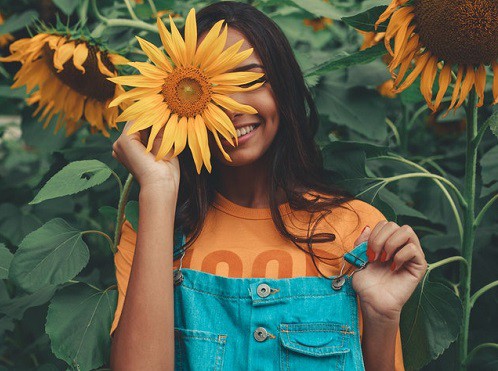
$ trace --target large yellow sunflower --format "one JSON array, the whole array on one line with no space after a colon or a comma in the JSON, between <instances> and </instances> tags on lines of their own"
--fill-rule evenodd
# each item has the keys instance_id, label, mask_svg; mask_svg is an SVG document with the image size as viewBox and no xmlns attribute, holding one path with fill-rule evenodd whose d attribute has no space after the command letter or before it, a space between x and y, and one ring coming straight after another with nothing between
<instances>
[{"instance_id":1,"label":"large yellow sunflower","mask_svg":"<svg viewBox=\"0 0 498 371\"><path fill-rule=\"evenodd\" d=\"M15 81L11 88L26 86L28 93L32 92L27 100L28 104L39 104L34 115L42 111L39 120L45 120L43 127L46 127L54 115L58 115L55 131L56 133L65 123L66 127L66 136L72 135L82 124L82 118L89 122L92 134L101 131L104 136L109 137L109 133L106 128L117 128L116 121L118 114L118 107L108 108L109 102L120 94L125 92L123 88L108 81L106 77L118 75L114 65L127 63L128 60L116 54L112 54L102 50L97 46L80 39L74 40L64 35L45 33L39 33L33 37L21 39L11 44L10 49L11 55L0 59L4 62L18 61L23 65L14 77ZM124 103L122 108L127 107Z\"/></svg>"},{"instance_id":2,"label":"large yellow sunflower","mask_svg":"<svg viewBox=\"0 0 498 371\"><path fill-rule=\"evenodd\" d=\"M376 22L376 27L390 17L384 40L387 49L393 58L388 67L393 75L396 92L402 91L412 84L419 75L421 75L421 92L430 108L434 111L438 109L452 79L452 66L458 69L448 110L457 108L462 105L474 85L478 96L478 106L483 105L486 80L486 65L491 65L494 74L493 89L494 103L498 103L498 0L393 0ZM439 89L433 102L432 86L441 65L438 81ZM404 78L414 59L415 65L412 71ZM394 50L390 45L394 39ZM399 66L398 73L393 72Z\"/></svg>"},{"instance_id":3,"label":"large yellow sunflower","mask_svg":"<svg viewBox=\"0 0 498 371\"><path fill-rule=\"evenodd\" d=\"M233 138L238 145L236 132L232 122L220 107L238 112L253 114L258 113L254 108L239 103L226 95L256 89L264 83L262 82L246 87L240 87L261 78L265 74L252 72L228 72L252 54L252 48L239 52L243 39L223 51L227 36L227 25L220 34L224 20L219 21L211 29L197 48L197 29L194 8L187 15L184 41L170 15L171 34L158 17L157 24L161 40L165 50L172 60L172 65L162 51L149 42L137 37L141 47L155 65L143 62L134 62L128 63L140 71L140 75L124 76L109 78L112 82L135 87L112 101L110 106L114 106L126 100L136 101L118 117L118 121L134 120L133 124L127 132L128 135L152 126L146 151L150 152L158 132L164 127L164 131L160 148L156 156L156 160L162 159L174 147L173 157L182 152L188 142L198 174L204 164L210 173L211 167L207 130L211 131L218 146L226 159L232 161L221 144L218 132L234 146Z\"/></svg>"}]
</instances>

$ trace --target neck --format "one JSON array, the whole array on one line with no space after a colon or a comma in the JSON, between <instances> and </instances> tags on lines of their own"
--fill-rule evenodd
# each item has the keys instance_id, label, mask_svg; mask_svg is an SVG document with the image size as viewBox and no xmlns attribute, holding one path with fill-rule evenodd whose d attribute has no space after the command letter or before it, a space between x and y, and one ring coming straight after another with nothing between
<instances>
[{"instance_id":1,"label":"neck","mask_svg":"<svg viewBox=\"0 0 498 371\"><path fill-rule=\"evenodd\" d=\"M229 200L238 205L251 208L269 208L269 175L267 162L262 158L257 161L243 166L234 167L222 165L218 163L215 174L217 191ZM277 203L280 204L286 202L285 192L279 188L277 192Z\"/></svg>"}]
</instances>

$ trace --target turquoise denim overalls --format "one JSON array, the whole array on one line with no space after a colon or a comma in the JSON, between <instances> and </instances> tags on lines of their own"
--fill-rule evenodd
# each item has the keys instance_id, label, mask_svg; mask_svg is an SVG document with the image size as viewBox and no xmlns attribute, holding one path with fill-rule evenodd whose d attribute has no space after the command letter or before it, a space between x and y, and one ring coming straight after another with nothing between
<instances>
[{"instance_id":1,"label":"turquoise denim overalls","mask_svg":"<svg viewBox=\"0 0 498 371\"><path fill-rule=\"evenodd\" d=\"M253 278L229 278L181 267L181 260L179 268L174 270L175 284L174 292L175 328L175 370L268 370L345 370L349 371L364 370L358 323L358 310L355 292L352 287L352 277L343 273L331 280L320 277L297 277L285 279ZM366 265L366 242L344 256L346 260L361 269Z\"/></svg>"}]
</instances>

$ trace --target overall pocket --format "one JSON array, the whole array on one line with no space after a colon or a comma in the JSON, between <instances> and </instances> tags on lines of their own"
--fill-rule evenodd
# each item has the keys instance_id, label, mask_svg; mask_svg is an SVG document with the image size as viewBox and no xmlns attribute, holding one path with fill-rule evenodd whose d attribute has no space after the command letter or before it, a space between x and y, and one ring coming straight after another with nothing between
<instances>
[{"instance_id":1,"label":"overall pocket","mask_svg":"<svg viewBox=\"0 0 498 371\"><path fill-rule=\"evenodd\" d=\"M225 352L226 341L227 335L198 330L186 329L175 327L175 370L195 371L200 370L222 370Z\"/></svg>"},{"instance_id":2,"label":"overall pocket","mask_svg":"<svg viewBox=\"0 0 498 371\"><path fill-rule=\"evenodd\" d=\"M343 324L331 322L314 322L310 323L282 323L279 327L279 332L281 345L280 350L280 369L283 371L302 370L306 368L313 370L345 370L345 364L346 354L351 351L347 346L347 332L349 328Z\"/></svg>"}]
</instances>

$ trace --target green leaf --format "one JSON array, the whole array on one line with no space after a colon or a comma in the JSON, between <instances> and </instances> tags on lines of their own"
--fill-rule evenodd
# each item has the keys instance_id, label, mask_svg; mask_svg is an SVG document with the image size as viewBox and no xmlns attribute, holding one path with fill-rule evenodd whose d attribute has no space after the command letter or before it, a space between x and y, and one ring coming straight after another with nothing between
<instances>
[{"instance_id":1,"label":"green leaf","mask_svg":"<svg viewBox=\"0 0 498 371\"><path fill-rule=\"evenodd\" d=\"M50 179L48 181L29 204L35 204L43 201L49 199L65 196L83 191L92 187L99 185L109 178L112 172L108 166L97 160L84 160L70 163L61 170Z\"/></svg>"},{"instance_id":2,"label":"green leaf","mask_svg":"<svg viewBox=\"0 0 498 371\"><path fill-rule=\"evenodd\" d=\"M400 324L404 363L407 369L419 369L434 359L440 356L458 336L463 316L462 304L454 292L442 284L429 281L426 275L402 309Z\"/></svg>"},{"instance_id":3,"label":"green leaf","mask_svg":"<svg viewBox=\"0 0 498 371\"><path fill-rule=\"evenodd\" d=\"M305 76L316 75L322 75L326 73L334 70L347 68L347 67L359 64L364 64L368 63L385 54L386 50L384 45L385 44L381 43L366 49L344 56L325 62L317 66L312 69L305 72Z\"/></svg>"},{"instance_id":4,"label":"green leaf","mask_svg":"<svg viewBox=\"0 0 498 371\"><path fill-rule=\"evenodd\" d=\"M60 290L54 297L49 306L45 329L50 338L52 351L59 358L63 360L76 369L87 370L95 369L108 361L110 353L110 338L109 331L112 323L117 301L117 290L98 291L84 284L75 284Z\"/></svg>"},{"instance_id":5,"label":"green leaf","mask_svg":"<svg viewBox=\"0 0 498 371\"><path fill-rule=\"evenodd\" d=\"M31 294L24 294L16 296L8 300L0 302L0 313L19 320L22 319L25 311L30 308L39 306L46 303L51 299L55 292L57 288L54 286L48 286ZM2 287L3 283L4 282L0 281L0 290Z\"/></svg>"},{"instance_id":6,"label":"green leaf","mask_svg":"<svg viewBox=\"0 0 498 371\"><path fill-rule=\"evenodd\" d=\"M380 15L384 12L387 6L376 6L361 13L348 17L343 17L342 20L349 25L359 30L370 32L385 32L387 28L388 21L382 22L378 27L376 31L374 27L375 22L379 19Z\"/></svg>"},{"instance_id":7,"label":"green leaf","mask_svg":"<svg viewBox=\"0 0 498 371\"><path fill-rule=\"evenodd\" d=\"M34 22L38 17L38 12L34 10L28 10L20 14L13 14L10 18L6 19L4 23L0 25L0 34L11 33L20 30Z\"/></svg>"},{"instance_id":8,"label":"green leaf","mask_svg":"<svg viewBox=\"0 0 498 371\"><path fill-rule=\"evenodd\" d=\"M0 279L4 279L8 277L9 268L13 257L13 255L7 247L2 243L0 243Z\"/></svg>"},{"instance_id":9,"label":"green leaf","mask_svg":"<svg viewBox=\"0 0 498 371\"><path fill-rule=\"evenodd\" d=\"M0 85L0 97L11 98L25 99L28 95L26 93L26 88L24 87L16 88L12 89L10 85Z\"/></svg>"},{"instance_id":10,"label":"green leaf","mask_svg":"<svg viewBox=\"0 0 498 371\"><path fill-rule=\"evenodd\" d=\"M117 210L115 207L109 206L106 205L99 208L99 212L108 220L114 222L116 221L117 215Z\"/></svg>"},{"instance_id":11,"label":"green leaf","mask_svg":"<svg viewBox=\"0 0 498 371\"><path fill-rule=\"evenodd\" d=\"M24 237L29 233L40 227L42 224L38 218L35 215L27 214L17 206L9 203L0 205L0 234L8 238L13 245L19 245Z\"/></svg>"},{"instance_id":12,"label":"green leaf","mask_svg":"<svg viewBox=\"0 0 498 371\"><path fill-rule=\"evenodd\" d=\"M126 205L125 209L125 213L126 219L130 222L132 226L135 231L138 231L138 225L139 209L139 205L137 201L129 201Z\"/></svg>"},{"instance_id":13,"label":"green leaf","mask_svg":"<svg viewBox=\"0 0 498 371\"><path fill-rule=\"evenodd\" d=\"M290 2L295 4L298 7L318 17L325 17L337 20L346 15L345 13L341 11L334 7L331 3L327 3L321 0L290 0Z\"/></svg>"},{"instance_id":14,"label":"green leaf","mask_svg":"<svg viewBox=\"0 0 498 371\"><path fill-rule=\"evenodd\" d=\"M72 14L78 5L80 1L78 0L53 0L53 3L67 15L68 15Z\"/></svg>"},{"instance_id":15,"label":"green leaf","mask_svg":"<svg viewBox=\"0 0 498 371\"><path fill-rule=\"evenodd\" d=\"M417 210L407 205L405 201L400 198L399 196L385 188L383 188L379 193L380 197L391 206L397 215L402 215L414 217L427 220L426 216Z\"/></svg>"},{"instance_id":16,"label":"green leaf","mask_svg":"<svg viewBox=\"0 0 498 371\"><path fill-rule=\"evenodd\" d=\"M10 268L9 277L26 291L31 292L48 285L57 285L68 281L76 276L86 265L89 259L89 251L87 245L82 239L82 233L72 227L64 220L59 217L46 223L40 228L26 236L15 253Z\"/></svg>"},{"instance_id":17,"label":"green leaf","mask_svg":"<svg viewBox=\"0 0 498 371\"><path fill-rule=\"evenodd\" d=\"M481 174L483 185L480 196L484 197L494 193L498 191L498 146L494 146L487 152L483 155L480 161L480 165L482 170Z\"/></svg>"},{"instance_id":18,"label":"green leaf","mask_svg":"<svg viewBox=\"0 0 498 371\"><path fill-rule=\"evenodd\" d=\"M493 134L498 138L498 110L497 110L486 120L485 125L489 125L490 128Z\"/></svg>"}]
</instances>

